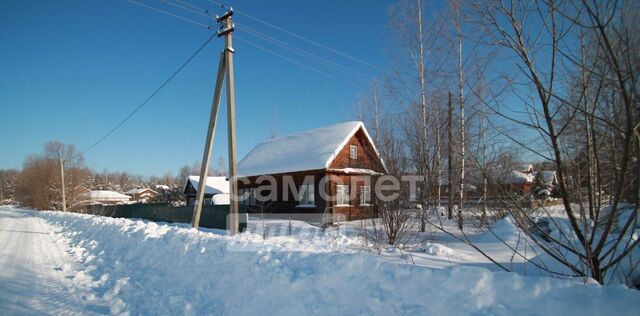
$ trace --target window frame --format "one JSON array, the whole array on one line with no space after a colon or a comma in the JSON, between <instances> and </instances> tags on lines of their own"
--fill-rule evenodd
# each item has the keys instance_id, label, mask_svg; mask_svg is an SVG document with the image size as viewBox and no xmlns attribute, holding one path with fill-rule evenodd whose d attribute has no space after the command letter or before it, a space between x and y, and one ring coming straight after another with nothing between
<instances>
[{"instance_id":1,"label":"window frame","mask_svg":"<svg viewBox=\"0 0 640 316\"><path fill-rule=\"evenodd\" d=\"M256 192L255 188L250 188L248 189L249 193L248 198L248 204L246 205L250 205L254 206L257 205L256 202Z\"/></svg>"},{"instance_id":2,"label":"window frame","mask_svg":"<svg viewBox=\"0 0 640 316\"><path fill-rule=\"evenodd\" d=\"M299 186L297 205L297 207L316 207L315 200L315 188L314 184L310 183L306 183Z\"/></svg>"},{"instance_id":3,"label":"window frame","mask_svg":"<svg viewBox=\"0 0 640 316\"><path fill-rule=\"evenodd\" d=\"M359 159L358 158L358 156L357 145L350 144L350 153L349 155L350 159L355 160Z\"/></svg>"},{"instance_id":4,"label":"window frame","mask_svg":"<svg viewBox=\"0 0 640 316\"><path fill-rule=\"evenodd\" d=\"M360 205L365 206L371 206L371 188L372 187L363 185L364 186L360 186ZM364 197L367 197L366 201L365 201ZM366 190L366 195L365 193Z\"/></svg>"},{"instance_id":5,"label":"window frame","mask_svg":"<svg viewBox=\"0 0 640 316\"><path fill-rule=\"evenodd\" d=\"M337 185L336 186L336 206L349 206L351 205L350 194L350 190L349 185L343 184L339 184ZM343 203L341 202L346 202L347 203Z\"/></svg>"}]
</instances>

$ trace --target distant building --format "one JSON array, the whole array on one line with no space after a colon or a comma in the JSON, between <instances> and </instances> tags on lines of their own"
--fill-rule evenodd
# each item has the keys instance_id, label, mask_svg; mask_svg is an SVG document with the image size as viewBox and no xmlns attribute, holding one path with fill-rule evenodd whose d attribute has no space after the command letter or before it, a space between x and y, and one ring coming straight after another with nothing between
<instances>
[{"instance_id":1,"label":"distant building","mask_svg":"<svg viewBox=\"0 0 640 316\"><path fill-rule=\"evenodd\" d=\"M204 199L204 205L228 205L230 201L229 190L229 181L223 176L209 176L206 181ZM200 178L199 176L189 176L186 181L185 186L183 191L187 205L194 205L197 197L197 191L199 186Z\"/></svg>"},{"instance_id":2,"label":"distant building","mask_svg":"<svg viewBox=\"0 0 640 316\"><path fill-rule=\"evenodd\" d=\"M140 188L136 189L133 189L125 192L126 195L129 195L133 198L130 200L138 202L145 203L146 203L154 199L158 194L158 192L153 190L149 188Z\"/></svg>"},{"instance_id":3,"label":"distant building","mask_svg":"<svg viewBox=\"0 0 640 316\"><path fill-rule=\"evenodd\" d=\"M534 169L532 164L526 163L518 163L520 164L516 164L513 169L518 172L525 174L532 175L534 174Z\"/></svg>"},{"instance_id":4,"label":"distant building","mask_svg":"<svg viewBox=\"0 0 640 316\"><path fill-rule=\"evenodd\" d=\"M118 204L126 204L130 202L131 196L122 194L117 192L104 190L98 190L94 191L91 191L80 194L80 199L82 204L105 204L109 205Z\"/></svg>"},{"instance_id":5,"label":"distant building","mask_svg":"<svg viewBox=\"0 0 640 316\"><path fill-rule=\"evenodd\" d=\"M545 184L549 186L554 186L558 183L556 171L539 171L535 174L540 174Z\"/></svg>"}]
</instances>

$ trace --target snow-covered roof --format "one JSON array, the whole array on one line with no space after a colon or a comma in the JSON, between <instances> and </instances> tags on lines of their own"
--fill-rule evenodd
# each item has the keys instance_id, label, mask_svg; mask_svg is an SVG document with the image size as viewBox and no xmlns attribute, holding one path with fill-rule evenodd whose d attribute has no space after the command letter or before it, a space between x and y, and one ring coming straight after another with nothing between
<instances>
[{"instance_id":1,"label":"snow-covered roof","mask_svg":"<svg viewBox=\"0 0 640 316\"><path fill-rule=\"evenodd\" d=\"M363 123L359 121L351 121L320 128L277 137L258 144L238 163L238 175L243 176L252 176L312 170L326 169L349 140L361 128L377 154L377 150L366 130Z\"/></svg>"},{"instance_id":2,"label":"snow-covered roof","mask_svg":"<svg viewBox=\"0 0 640 316\"><path fill-rule=\"evenodd\" d=\"M209 176L206 181L205 188L205 194L217 194L224 193L229 194L229 181L223 176ZM200 178L199 176L189 176L186 183L190 182L196 191L197 192L199 186Z\"/></svg>"},{"instance_id":3,"label":"snow-covered roof","mask_svg":"<svg viewBox=\"0 0 640 316\"><path fill-rule=\"evenodd\" d=\"M533 165L529 163L516 163L513 169L521 172L529 172L533 171Z\"/></svg>"},{"instance_id":4,"label":"snow-covered roof","mask_svg":"<svg viewBox=\"0 0 640 316\"><path fill-rule=\"evenodd\" d=\"M83 198L92 200L101 201L128 201L132 196L122 194L117 192L105 190L95 190L97 191L92 191L80 194Z\"/></svg>"},{"instance_id":5,"label":"snow-covered roof","mask_svg":"<svg viewBox=\"0 0 640 316\"><path fill-rule=\"evenodd\" d=\"M534 177L533 175L514 170L506 174L501 180L505 183L512 184L524 183L528 183L533 182Z\"/></svg>"},{"instance_id":6,"label":"snow-covered roof","mask_svg":"<svg viewBox=\"0 0 640 316\"><path fill-rule=\"evenodd\" d=\"M230 194L225 193L223 194L216 194L212 196L212 204L215 205L229 205L230 203Z\"/></svg>"},{"instance_id":7,"label":"snow-covered roof","mask_svg":"<svg viewBox=\"0 0 640 316\"><path fill-rule=\"evenodd\" d=\"M556 178L556 171L541 171L537 172L540 173L545 183L552 183Z\"/></svg>"},{"instance_id":8,"label":"snow-covered roof","mask_svg":"<svg viewBox=\"0 0 640 316\"><path fill-rule=\"evenodd\" d=\"M135 194L139 194L143 192L148 190L154 193L158 193L157 192L149 188L143 188L139 189L132 189L128 191L125 192L125 194L131 195Z\"/></svg>"},{"instance_id":9,"label":"snow-covered roof","mask_svg":"<svg viewBox=\"0 0 640 316\"><path fill-rule=\"evenodd\" d=\"M378 175L382 175L382 173L374 171L375 170L360 168L336 168L334 169L326 169L329 171L338 173L353 174Z\"/></svg>"}]
</instances>

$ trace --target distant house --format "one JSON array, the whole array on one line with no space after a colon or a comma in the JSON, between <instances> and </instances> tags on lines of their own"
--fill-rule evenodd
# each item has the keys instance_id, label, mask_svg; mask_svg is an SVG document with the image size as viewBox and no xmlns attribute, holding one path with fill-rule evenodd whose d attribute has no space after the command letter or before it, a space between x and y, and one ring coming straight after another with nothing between
<instances>
[{"instance_id":1,"label":"distant house","mask_svg":"<svg viewBox=\"0 0 640 316\"><path fill-rule=\"evenodd\" d=\"M138 188L136 189L132 189L128 191L125 192L126 195L130 195L132 197L132 201L146 203L150 201L155 198L158 194L158 192L153 190L149 188Z\"/></svg>"},{"instance_id":2,"label":"distant house","mask_svg":"<svg viewBox=\"0 0 640 316\"><path fill-rule=\"evenodd\" d=\"M540 174L545 184L549 186L555 186L558 182L556 171L539 171L535 174Z\"/></svg>"},{"instance_id":3,"label":"distant house","mask_svg":"<svg viewBox=\"0 0 640 316\"><path fill-rule=\"evenodd\" d=\"M244 181L238 181L239 195L247 198L240 201L241 207L251 211L279 212L288 213L326 213L343 214L349 219L364 218L374 216L377 212L376 207L377 203L372 186L373 182L363 179L386 174L386 169L374 144L362 122L345 122L325 127L278 137L259 143L238 163L238 174ZM278 192L270 195L275 198L260 204L255 188L261 185L260 176L274 176ZM283 190L284 186L296 188L292 190ZM336 199L325 199L328 195Z\"/></svg>"},{"instance_id":4,"label":"distant house","mask_svg":"<svg viewBox=\"0 0 640 316\"><path fill-rule=\"evenodd\" d=\"M528 194L531 190L533 186L534 178L533 171L529 172L523 172L519 170L513 170L508 172L500 178L498 179L498 183L503 185L506 190L517 193L522 194Z\"/></svg>"},{"instance_id":5,"label":"distant house","mask_svg":"<svg viewBox=\"0 0 640 316\"><path fill-rule=\"evenodd\" d=\"M228 205L230 200L229 197L229 181L223 176L208 176L205 184L204 205ZM197 197L197 191L199 186L200 178L199 176L189 176L187 180L183 191L187 205L194 205Z\"/></svg>"},{"instance_id":6,"label":"distant house","mask_svg":"<svg viewBox=\"0 0 640 316\"><path fill-rule=\"evenodd\" d=\"M104 190L97 190L95 191L91 191L80 194L80 199L82 202L82 204L105 204L109 205L116 204L126 204L130 202L131 196L122 194L117 192Z\"/></svg>"},{"instance_id":7,"label":"distant house","mask_svg":"<svg viewBox=\"0 0 640 316\"><path fill-rule=\"evenodd\" d=\"M513 170L524 174L533 175L534 173L534 169L532 164L526 163L519 163L514 166Z\"/></svg>"}]
</instances>

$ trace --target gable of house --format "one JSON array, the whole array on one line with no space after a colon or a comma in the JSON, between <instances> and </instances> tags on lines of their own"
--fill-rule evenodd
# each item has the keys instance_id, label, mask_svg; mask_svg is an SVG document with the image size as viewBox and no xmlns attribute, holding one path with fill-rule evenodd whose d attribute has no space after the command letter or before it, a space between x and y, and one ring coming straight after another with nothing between
<instances>
[{"instance_id":1,"label":"gable of house","mask_svg":"<svg viewBox=\"0 0 640 316\"><path fill-rule=\"evenodd\" d=\"M229 181L223 176L210 176L206 178L205 189L205 194L209 195L222 194L229 194ZM199 186L200 176L188 176L183 192L185 194L196 194Z\"/></svg>"},{"instance_id":2,"label":"gable of house","mask_svg":"<svg viewBox=\"0 0 640 316\"><path fill-rule=\"evenodd\" d=\"M385 168L374 145L362 127L355 132L348 140L329 165L329 169L334 170L342 170L346 171L353 170L353 173L370 173L369 171L377 173L385 173Z\"/></svg>"},{"instance_id":3,"label":"gable of house","mask_svg":"<svg viewBox=\"0 0 640 316\"><path fill-rule=\"evenodd\" d=\"M278 137L262 142L252 149L238 164L238 175L246 177L261 175L270 175L306 171L327 169L334 166L333 164L336 159L343 161L342 157L344 150L349 151L350 143L359 144L363 155L369 159L377 159L377 164L384 168L377 151L362 122L355 121L341 123L321 128ZM338 162L336 166L345 165Z\"/></svg>"}]
</instances>

